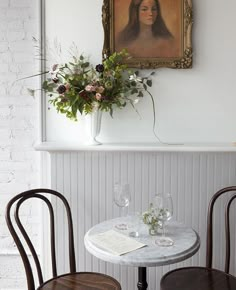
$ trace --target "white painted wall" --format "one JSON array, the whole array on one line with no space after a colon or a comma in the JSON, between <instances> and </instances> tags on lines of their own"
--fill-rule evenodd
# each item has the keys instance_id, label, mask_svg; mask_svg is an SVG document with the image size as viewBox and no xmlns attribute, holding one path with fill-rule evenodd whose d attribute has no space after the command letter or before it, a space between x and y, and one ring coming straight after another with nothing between
<instances>
[{"instance_id":1,"label":"white painted wall","mask_svg":"<svg viewBox=\"0 0 236 290\"><path fill-rule=\"evenodd\" d=\"M177 264L148 268L147 277L149 285L148 290L159 290L160 280L164 273L173 269L185 266L205 266L206 248L206 226L207 208L211 197L218 189L236 184L236 152L162 152L161 149L151 152L146 152L145 149L135 152L123 150L121 146L120 150L110 151L105 150L101 151L85 151L81 150L71 151L50 152L52 186L65 195L71 205L74 227L77 263L77 271L98 271L115 277L122 284L122 290L135 290L137 281L137 268L103 262L87 252L84 246L84 235L93 225L120 215L119 208L113 203L113 186L115 182L129 183L131 192L130 212L139 211L143 212L147 209L155 194L159 192L170 192L173 198L174 210L174 219L195 229L199 234L201 241L201 246L198 252L191 258ZM214 250L213 267L223 270L225 257L224 248L224 203L222 198L214 211L215 230L214 235ZM61 254L60 249L67 248L67 240L65 239L66 225L62 208L57 204L56 214L59 232L56 247L59 251L58 258L59 264L58 269L62 274L68 267L68 256ZM236 275L236 262L232 257L230 274ZM235 226L232 225L232 245L235 245ZM232 221L235 220L235 206L232 210ZM231 256L235 258L235 249L232 249Z\"/></svg>"},{"instance_id":2,"label":"white painted wall","mask_svg":"<svg viewBox=\"0 0 236 290\"><path fill-rule=\"evenodd\" d=\"M38 0L1 0L0 3L0 290L4 290L9 289L14 290L25 289L26 280L22 262L15 246L6 226L4 217L6 204L11 197L20 192L37 186L39 177L39 162L38 153L34 151L33 145L38 136L38 101L29 96L25 88L34 84L38 81L31 79L27 82L23 82L12 83L17 79L33 73L37 68L36 66L38 62L34 57L34 50L32 40L32 36L37 37L39 20L38 13ZM38 233L39 218L35 209L32 214L31 207L27 207L23 214L25 220L27 220L28 227L34 228L33 232L34 238L39 244Z\"/></svg>"},{"instance_id":3,"label":"white painted wall","mask_svg":"<svg viewBox=\"0 0 236 290\"><path fill-rule=\"evenodd\" d=\"M110 194L115 178L119 175L133 184L138 201L134 206L139 207L148 203L146 197L159 189L171 191L177 203L177 218L195 227L200 233L202 240L205 241L205 227L199 227L205 224L206 208L210 195L218 188L235 183L235 165L233 156L205 154L184 154L160 153L157 158L155 154L130 153L115 153L68 152L51 154L51 176L52 186L65 194L69 200L75 217L82 220L77 225L79 244L79 265L82 270L86 266L86 270L103 270L106 266L90 256L86 252L83 247L83 234L92 225L117 213L111 211L112 198ZM236 76L233 69L236 62L233 57L235 51L236 39L232 31L236 21L234 15L236 4L234 0L228 0L223 8L221 0L196 0L194 4L194 22L193 40L194 58L193 69L185 70L158 69L156 75L152 92L156 100L157 122L157 130L162 140L169 142L221 142L234 141L236 137L234 110L236 103L234 96L234 85ZM56 38L62 46L64 60L68 50L73 41L77 44L79 51L91 56L91 61L95 64L101 61L101 55L103 43L103 31L101 19L102 0L70 0L66 1L46 0L46 34L51 43ZM104 116L100 139L104 142L112 142L133 141L150 142L155 140L152 133L152 114L150 98L146 97L137 107L142 117L142 121L130 107L120 111L116 111L112 120L109 116ZM82 141L85 133L82 120L78 125L51 110L46 113L46 141ZM100 211L101 215L96 211L98 198L104 195L107 199L105 205L108 211ZM193 264L199 263L203 265L205 254L203 245L201 252L194 259ZM124 268L119 273L119 279L126 285L126 275L131 273ZM85 212L77 211L80 203L85 204ZM164 272L158 272L157 279L153 283L159 284L158 280ZM107 267L108 273L114 275L113 267ZM182 210L192 201L191 208L187 211ZM138 279L132 279L132 285ZM125 289L134 289L125 285ZM91 209L95 209L92 216ZM137 176L133 176L137 171Z\"/></svg>"},{"instance_id":4,"label":"white painted wall","mask_svg":"<svg viewBox=\"0 0 236 290\"><path fill-rule=\"evenodd\" d=\"M194 7L194 17L193 40L194 57L193 68L187 70L157 69L153 87L151 90L155 98L157 115L157 124L156 129L163 141L172 142L227 142L236 140L235 111L236 102L235 93L235 86L236 76L235 72L236 62L235 54L236 48L236 37L234 31L236 24L235 12L236 4L235 0L228 0L223 5L221 0L199 0L193 1ZM101 55L103 43L103 31L101 15L102 0L70 0L66 1L46 0L47 16L47 36L49 40L57 38L64 48L69 47L73 41L77 44L79 51L91 56L91 61L95 64L101 61ZM99 139L104 142L139 141L155 141L152 132L152 112L150 99L147 95L137 107L142 117L141 121L131 107L114 113L114 120L105 114L102 125L102 132ZM73 123L62 116L55 114L50 110L47 114L47 141L63 140L74 141L83 140L84 135L83 126Z\"/></svg>"}]
</instances>

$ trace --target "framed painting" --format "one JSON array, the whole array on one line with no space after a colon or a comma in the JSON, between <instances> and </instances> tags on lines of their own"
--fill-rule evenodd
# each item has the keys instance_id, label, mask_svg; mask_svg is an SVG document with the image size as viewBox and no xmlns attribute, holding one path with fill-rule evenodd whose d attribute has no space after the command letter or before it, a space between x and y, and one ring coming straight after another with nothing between
<instances>
[{"instance_id":1,"label":"framed painting","mask_svg":"<svg viewBox=\"0 0 236 290\"><path fill-rule=\"evenodd\" d=\"M103 56L112 54L113 52L121 50L125 48L129 53L131 58L127 60L128 67L149 68L167 67L172 68L192 68L192 44L191 39L193 18L192 17L192 0L103 0L102 16L104 32L104 37Z\"/></svg>"}]
</instances>

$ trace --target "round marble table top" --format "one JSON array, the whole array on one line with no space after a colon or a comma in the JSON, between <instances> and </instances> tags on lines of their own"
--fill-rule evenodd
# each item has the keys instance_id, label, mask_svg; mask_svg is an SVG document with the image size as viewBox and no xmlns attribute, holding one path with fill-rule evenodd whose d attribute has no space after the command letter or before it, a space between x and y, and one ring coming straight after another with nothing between
<instances>
[{"instance_id":1,"label":"round marble table top","mask_svg":"<svg viewBox=\"0 0 236 290\"><path fill-rule=\"evenodd\" d=\"M92 227L86 234L84 238L85 247L91 254L102 260L113 263L132 266L143 267L149 267L158 266L176 263L184 260L190 257L196 253L200 246L200 239L197 233L192 229L179 222L173 221L166 224L166 235L174 240L174 245L169 247L160 247L155 244L155 239L159 236L150 236L148 233L148 227L143 223L139 228L140 236L136 240L147 245L147 246L120 256L117 256L95 245L90 238L93 235L107 231L112 229L116 231L115 225L126 220L123 218L118 218L106 221L105 221ZM132 229L128 230L117 231L127 236Z\"/></svg>"}]
</instances>

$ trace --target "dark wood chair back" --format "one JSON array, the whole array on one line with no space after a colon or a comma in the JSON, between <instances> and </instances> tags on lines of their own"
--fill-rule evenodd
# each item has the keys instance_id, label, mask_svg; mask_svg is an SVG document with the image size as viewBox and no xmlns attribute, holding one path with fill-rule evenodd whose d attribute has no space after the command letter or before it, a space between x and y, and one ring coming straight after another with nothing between
<instances>
[{"instance_id":1,"label":"dark wood chair back","mask_svg":"<svg viewBox=\"0 0 236 290\"><path fill-rule=\"evenodd\" d=\"M33 189L20 193L10 200L7 206L6 211L6 221L11 234L14 240L22 258L27 278L28 290L35 290L35 285L33 273L28 256L20 239L20 237L13 225L13 218L11 214L12 207L16 210L14 215L17 227L18 227L28 246L33 258L36 267L39 283L41 286L44 282L42 273L42 269L35 249L24 227L21 222L20 218L19 213L20 208L23 202L30 199L35 198L39 199L46 203L47 207L49 211L50 221L50 230L51 250L52 272L53 278L57 277L56 253L55 252L55 227L53 206L48 197L45 196L46 193L52 196L55 196L60 199L65 207L67 215L68 227L69 251L69 257L70 273L76 273L76 266L74 244L74 240L72 218L70 207L66 199L63 195L56 191L49 189Z\"/></svg>"},{"instance_id":2,"label":"dark wood chair back","mask_svg":"<svg viewBox=\"0 0 236 290\"><path fill-rule=\"evenodd\" d=\"M236 186L222 188L214 194L210 201L208 209L207 224L207 240L206 263L206 267L186 267L173 270L165 274L162 278L160 284L161 285L160 290L182 290L186 289L199 290L207 290L211 289L218 290L229 290L236 289L236 277L229 274L230 260L230 245L231 247L230 238L230 210L232 203L236 197ZM213 254L213 249L215 242L213 243L214 232L213 227L215 230L214 218L213 214L218 214L218 205L216 210L216 206L219 202L219 209L225 210L225 239L226 243L224 272L212 266ZM224 202L225 207L222 206Z\"/></svg>"},{"instance_id":3,"label":"dark wood chair back","mask_svg":"<svg viewBox=\"0 0 236 290\"><path fill-rule=\"evenodd\" d=\"M213 214L216 203L216 202L220 200L218 198L224 194L229 194L229 197L226 203L225 212L225 239L226 243L225 252L225 266L224 271L229 274L230 260L230 245L231 247L230 238L230 208L232 204L232 203L236 197L236 193L232 194L232 192L236 192L236 186L230 186L232 187L227 187L220 190L215 193L210 201L208 210L207 225L207 242L206 263L206 267L208 268L212 268L213 250L214 243L213 242Z\"/></svg>"}]
</instances>

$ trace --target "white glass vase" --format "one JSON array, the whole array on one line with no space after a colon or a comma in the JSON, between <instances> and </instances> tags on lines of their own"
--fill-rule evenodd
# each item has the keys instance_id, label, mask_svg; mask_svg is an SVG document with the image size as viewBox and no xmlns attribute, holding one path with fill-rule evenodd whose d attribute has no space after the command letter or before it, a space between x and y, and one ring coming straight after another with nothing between
<instances>
[{"instance_id":1,"label":"white glass vase","mask_svg":"<svg viewBox=\"0 0 236 290\"><path fill-rule=\"evenodd\" d=\"M88 145L100 145L103 144L96 139L100 132L101 126L102 115L102 111L95 107L94 108L93 112L89 114L86 116L88 127Z\"/></svg>"}]
</instances>

